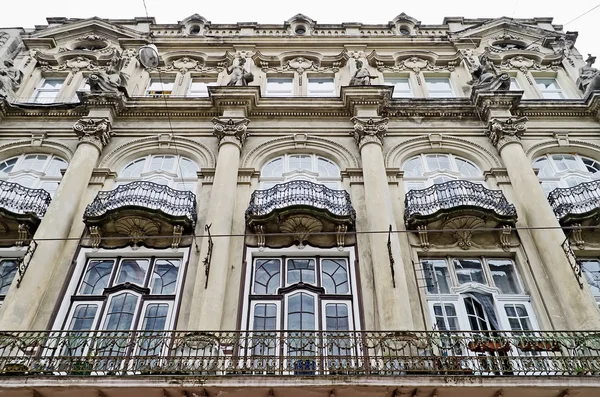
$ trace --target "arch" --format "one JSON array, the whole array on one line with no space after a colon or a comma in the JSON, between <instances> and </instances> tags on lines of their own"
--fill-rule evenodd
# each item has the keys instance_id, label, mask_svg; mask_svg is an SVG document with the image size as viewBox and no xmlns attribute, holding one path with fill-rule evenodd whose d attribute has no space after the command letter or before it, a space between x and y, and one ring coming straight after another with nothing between
<instances>
[{"instance_id":1,"label":"arch","mask_svg":"<svg viewBox=\"0 0 600 397\"><path fill-rule=\"evenodd\" d=\"M171 154L184 156L197 163L200 168L214 168L216 163L215 156L211 150L201 143L190 139L174 136L167 142L170 143L168 147L161 147L162 142L155 136L152 136L129 141L117 147L104 156L100 162L99 167L114 170L121 170L132 161L138 157L150 154Z\"/></svg>"},{"instance_id":2,"label":"arch","mask_svg":"<svg viewBox=\"0 0 600 397\"><path fill-rule=\"evenodd\" d=\"M461 157L472 162L482 170L486 170L492 168L501 168L502 164L498 156L482 146L472 141L461 138L443 135L441 143L438 147L432 147L429 134L417 137L406 140L398 144L388 151L385 157L385 165L389 168L399 168L408 159L422 153L450 153Z\"/></svg>"},{"instance_id":3,"label":"arch","mask_svg":"<svg viewBox=\"0 0 600 397\"><path fill-rule=\"evenodd\" d=\"M336 142L324 138L312 136L304 134L295 134L266 141L249 151L244 157L242 161L242 167L247 168L261 169L266 162L276 157L287 153L291 154L298 153L309 153L316 154L333 161L343 170L347 168L359 168L359 162L357 157L350 152L347 148ZM301 143L301 147L297 147L297 143Z\"/></svg>"},{"instance_id":4,"label":"arch","mask_svg":"<svg viewBox=\"0 0 600 397\"><path fill-rule=\"evenodd\" d=\"M559 145L556 139L548 140L537 143L526 150L526 154L531 161L543 155L552 153L571 152L575 151L578 154L600 161L600 145L591 142L572 139L568 139L568 145Z\"/></svg>"},{"instance_id":5,"label":"arch","mask_svg":"<svg viewBox=\"0 0 600 397\"><path fill-rule=\"evenodd\" d=\"M23 154L35 153L44 154L52 154L60 157L69 163L73 157L74 151L66 145L55 141L43 140L42 145L40 146L33 146L31 140L21 140L7 143L0 145L0 161Z\"/></svg>"}]
</instances>

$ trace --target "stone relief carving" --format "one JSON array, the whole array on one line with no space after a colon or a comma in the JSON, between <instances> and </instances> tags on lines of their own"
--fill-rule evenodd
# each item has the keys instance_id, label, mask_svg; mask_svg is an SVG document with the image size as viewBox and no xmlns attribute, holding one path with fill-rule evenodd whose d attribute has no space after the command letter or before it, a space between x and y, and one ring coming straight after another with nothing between
<instances>
[{"instance_id":1,"label":"stone relief carving","mask_svg":"<svg viewBox=\"0 0 600 397\"><path fill-rule=\"evenodd\" d=\"M279 230L283 233L290 234L299 249L303 249L309 238L312 233L319 233L323 228L323 223L317 219L313 217L305 215L300 215L296 216L291 216L282 221L279 226Z\"/></svg>"},{"instance_id":2,"label":"stone relief carving","mask_svg":"<svg viewBox=\"0 0 600 397\"><path fill-rule=\"evenodd\" d=\"M463 216L461 217L453 218L443 223L442 228L444 230L450 230L453 238L455 239L457 245L464 250L468 250L473 245L472 240L473 235L477 230L485 227L485 223L481 218L473 216Z\"/></svg>"},{"instance_id":3,"label":"stone relief carving","mask_svg":"<svg viewBox=\"0 0 600 397\"><path fill-rule=\"evenodd\" d=\"M90 91L92 94L105 93L117 93L121 92L128 96L126 91L127 75L121 72L123 64L123 59L119 53L115 52L109 63L104 70L101 69L91 74L86 81L90 87Z\"/></svg>"},{"instance_id":4,"label":"stone relief carving","mask_svg":"<svg viewBox=\"0 0 600 397\"><path fill-rule=\"evenodd\" d=\"M496 118L489 121L486 133L492 144L499 150L505 145L511 142L519 142L526 129L526 123L528 118L524 116L520 117L510 117L504 120Z\"/></svg>"},{"instance_id":5,"label":"stone relief carving","mask_svg":"<svg viewBox=\"0 0 600 397\"><path fill-rule=\"evenodd\" d=\"M383 145L383 139L387 132L389 119L385 118L375 119L371 118L367 119L360 119L354 116L351 120L354 124L354 130L353 135L356 143L360 150L365 144L373 142L382 145Z\"/></svg>"},{"instance_id":6,"label":"stone relief carving","mask_svg":"<svg viewBox=\"0 0 600 397\"><path fill-rule=\"evenodd\" d=\"M230 118L228 120L216 118L212 118L214 135L218 138L219 146L228 142L235 144L242 148L245 142L247 135L247 127L250 121L249 119L245 118L235 120Z\"/></svg>"},{"instance_id":7,"label":"stone relief carving","mask_svg":"<svg viewBox=\"0 0 600 397\"><path fill-rule=\"evenodd\" d=\"M13 96L19 88L22 82L23 74L19 69L15 68L12 60L5 60L3 65L0 69L0 97L5 96Z\"/></svg>"},{"instance_id":8,"label":"stone relief carving","mask_svg":"<svg viewBox=\"0 0 600 397\"><path fill-rule=\"evenodd\" d=\"M242 57L238 58L237 65L234 60L233 65L227 68L227 74L231 76L227 86L246 86L255 79L251 72L246 71L245 67L246 59Z\"/></svg>"},{"instance_id":9,"label":"stone relief carving","mask_svg":"<svg viewBox=\"0 0 600 397\"><path fill-rule=\"evenodd\" d=\"M502 61L500 65L500 69L503 70L517 69L524 73L525 76L530 85L535 85L527 71L529 70L548 71L550 70L555 71L560 68L561 60L552 61L549 65L543 65L536 61L527 57L519 55Z\"/></svg>"},{"instance_id":10,"label":"stone relief carving","mask_svg":"<svg viewBox=\"0 0 600 397\"><path fill-rule=\"evenodd\" d=\"M371 80L377 78L377 76L371 76L369 71L364 65L363 61L359 60L355 60L356 67L356 71L350 81L349 86L366 86L371 85Z\"/></svg>"},{"instance_id":11,"label":"stone relief carving","mask_svg":"<svg viewBox=\"0 0 600 397\"><path fill-rule=\"evenodd\" d=\"M450 61L445 65L436 66L431 61L415 56L409 58L399 61L398 60L394 66L388 66L384 61L375 60L376 69L381 72L386 71L399 72L397 71L411 70L415 72L418 84L422 84L420 73L422 70L433 71L454 71L456 66L456 61Z\"/></svg>"},{"instance_id":12,"label":"stone relief carving","mask_svg":"<svg viewBox=\"0 0 600 397\"><path fill-rule=\"evenodd\" d=\"M110 122L107 118L84 118L77 121L73 127L74 130L81 142L87 142L92 144L100 150L110 143L111 139L115 134L112 130Z\"/></svg>"},{"instance_id":13,"label":"stone relief carving","mask_svg":"<svg viewBox=\"0 0 600 397\"><path fill-rule=\"evenodd\" d=\"M301 76L305 71L318 72L338 72L342 62L333 62L331 67L321 66L318 62L309 60L309 59L302 57L297 57L286 61L279 67L270 67L268 62L262 61L259 63L263 72L278 72L295 71Z\"/></svg>"},{"instance_id":14,"label":"stone relief carving","mask_svg":"<svg viewBox=\"0 0 600 397\"><path fill-rule=\"evenodd\" d=\"M510 90L510 76L506 73L499 73L495 66L486 53L484 53L479 58L479 64L474 64L470 63L472 58L470 57L465 58L467 65L472 76L472 80L466 83L473 86L473 91L487 91Z\"/></svg>"},{"instance_id":15,"label":"stone relief carving","mask_svg":"<svg viewBox=\"0 0 600 397\"><path fill-rule=\"evenodd\" d=\"M592 66L595 63L596 57L589 54L586 60L586 65L579 69L579 76L577 80L577 85L579 89L583 92L586 98L592 91L600 90L600 71Z\"/></svg>"}]
</instances>

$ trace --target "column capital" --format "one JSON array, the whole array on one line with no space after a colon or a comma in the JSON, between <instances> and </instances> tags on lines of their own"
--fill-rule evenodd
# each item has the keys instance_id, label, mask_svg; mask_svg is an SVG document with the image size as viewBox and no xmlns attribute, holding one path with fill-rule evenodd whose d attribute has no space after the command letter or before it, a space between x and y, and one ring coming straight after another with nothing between
<instances>
[{"instance_id":1,"label":"column capital","mask_svg":"<svg viewBox=\"0 0 600 397\"><path fill-rule=\"evenodd\" d=\"M212 118L213 125L213 133L218 139L220 148L224 143L232 143L239 147L241 151L247 136L247 127L250 121L248 118L228 118L230 119Z\"/></svg>"},{"instance_id":2,"label":"column capital","mask_svg":"<svg viewBox=\"0 0 600 397\"><path fill-rule=\"evenodd\" d=\"M77 94L80 101L87 110L91 112L98 109L102 109L110 111L111 120L125 107L126 95L123 93L101 92L103 93L78 92Z\"/></svg>"},{"instance_id":3,"label":"column capital","mask_svg":"<svg viewBox=\"0 0 600 397\"><path fill-rule=\"evenodd\" d=\"M79 139L79 145L84 144L90 144L96 147L100 153L105 146L110 143L111 139L115 134L112 130L111 124L108 118L104 117L100 118L86 117L79 120L74 124L73 128Z\"/></svg>"},{"instance_id":4,"label":"column capital","mask_svg":"<svg viewBox=\"0 0 600 397\"><path fill-rule=\"evenodd\" d=\"M494 118L489 121L485 132L490 141L496 148L499 151L506 145L510 143L516 143L521 144L521 138L527 129L526 124L528 118L524 116L520 117Z\"/></svg>"},{"instance_id":5,"label":"column capital","mask_svg":"<svg viewBox=\"0 0 600 397\"><path fill-rule=\"evenodd\" d=\"M354 117L350 120L354 123L354 130L353 135L359 150L365 145L369 143L374 143L383 146L383 139L387 132L389 118L370 118L366 119Z\"/></svg>"}]
</instances>

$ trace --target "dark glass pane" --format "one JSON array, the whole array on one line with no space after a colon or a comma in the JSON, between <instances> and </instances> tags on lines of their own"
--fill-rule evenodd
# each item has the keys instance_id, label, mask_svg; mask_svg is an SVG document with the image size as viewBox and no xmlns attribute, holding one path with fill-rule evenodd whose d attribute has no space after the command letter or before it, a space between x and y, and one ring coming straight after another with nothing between
<instances>
[{"instance_id":1,"label":"dark glass pane","mask_svg":"<svg viewBox=\"0 0 600 397\"><path fill-rule=\"evenodd\" d=\"M86 271L84 275L82 283L79 290L79 294L84 295L101 295L103 291L108 285L114 264L114 260L89 260Z\"/></svg>"},{"instance_id":2,"label":"dark glass pane","mask_svg":"<svg viewBox=\"0 0 600 397\"><path fill-rule=\"evenodd\" d=\"M115 296L111 301L107 314L104 329L109 330L130 330L131 328L137 302L138 298L134 295L129 293L123 293L123 294Z\"/></svg>"},{"instance_id":3,"label":"dark glass pane","mask_svg":"<svg viewBox=\"0 0 600 397\"><path fill-rule=\"evenodd\" d=\"M122 284L127 282L141 286L144 286L145 280L149 265L149 260L141 259L123 259L120 264L119 273L115 284Z\"/></svg>"},{"instance_id":4,"label":"dark glass pane","mask_svg":"<svg viewBox=\"0 0 600 397\"><path fill-rule=\"evenodd\" d=\"M5 259L0 262L0 295L6 295L15 276L17 272L19 260L15 259Z\"/></svg>"},{"instance_id":5,"label":"dark glass pane","mask_svg":"<svg viewBox=\"0 0 600 397\"><path fill-rule=\"evenodd\" d=\"M300 283L315 284L315 263L314 259L291 259L287 261L287 284L291 285L292 284Z\"/></svg>"},{"instance_id":6,"label":"dark glass pane","mask_svg":"<svg viewBox=\"0 0 600 397\"><path fill-rule=\"evenodd\" d=\"M517 277L513 262L509 260L489 260L488 263L492 277L496 286L500 289L502 294L516 294L521 292L518 284Z\"/></svg>"},{"instance_id":7,"label":"dark glass pane","mask_svg":"<svg viewBox=\"0 0 600 397\"><path fill-rule=\"evenodd\" d=\"M346 260L342 259L325 259L321 261L322 269L322 285L325 289L326 293L333 294L346 294L349 292L348 273Z\"/></svg>"},{"instance_id":8,"label":"dark glass pane","mask_svg":"<svg viewBox=\"0 0 600 397\"><path fill-rule=\"evenodd\" d=\"M180 264L180 259L159 259L155 261L151 284L151 293L159 295L162 294L175 294L177 287L177 281Z\"/></svg>"},{"instance_id":9,"label":"dark glass pane","mask_svg":"<svg viewBox=\"0 0 600 397\"><path fill-rule=\"evenodd\" d=\"M84 304L82 305L78 305L74 311L69 327L69 330L79 331L84 330L91 330L98 308L98 306L94 304Z\"/></svg>"},{"instance_id":10,"label":"dark glass pane","mask_svg":"<svg viewBox=\"0 0 600 397\"><path fill-rule=\"evenodd\" d=\"M165 303L158 304L149 304L146 308L143 321L142 328L144 330L164 330L166 327L167 318L169 309L169 305Z\"/></svg>"},{"instance_id":11,"label":"dark glass pane","mask_svg":"<svg viewBox=\"0 0 600 397\"><path fill-rule=\"evenodd\" d=\"M277 290L280 286L280 259L257 259L255 262L254 282L253 293L265 295L276 294Z\"/></svg>"},{"instance_id":12,"label":"dark glass pane","mask_svg":"<svg viewBox=\"0 0 600 397\"><path fill-rule=\"evenodd\" d=\"M474 282L478 283L485 284L481 262L479 260L471 259L460 259L454 261L457 276L459 284Z\"/></svg>"}]
</instances>

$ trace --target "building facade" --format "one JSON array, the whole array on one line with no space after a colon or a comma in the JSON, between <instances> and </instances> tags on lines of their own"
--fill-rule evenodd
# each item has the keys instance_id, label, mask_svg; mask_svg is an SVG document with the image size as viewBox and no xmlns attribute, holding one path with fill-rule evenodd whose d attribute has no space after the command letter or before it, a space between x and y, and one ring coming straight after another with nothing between
<instances>
[{"instance_id":1,"label":"building facade","mask_svg":"<svg viewBox=\"0 0 600 397\"><path fill-rule=\"evenodd\" d=\"M212 24L197 13L176 24L158 25L152 17L126 20L48 18L48 26L0 29L0 282L0 393L7 395L314 396L596 396L600 385L600 209L600 72L573 47L578 34L564 31L549 18L489 19L446 18L441 25L425 25L403 13L381 26L352 23L321 25L300 13L282 24Z\"/></svg>"}]
</instances>

